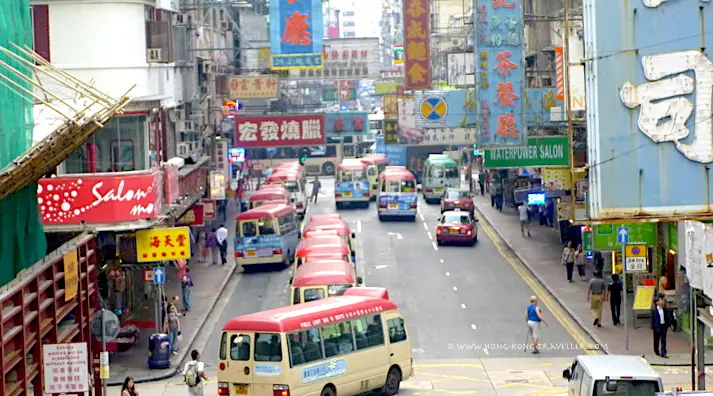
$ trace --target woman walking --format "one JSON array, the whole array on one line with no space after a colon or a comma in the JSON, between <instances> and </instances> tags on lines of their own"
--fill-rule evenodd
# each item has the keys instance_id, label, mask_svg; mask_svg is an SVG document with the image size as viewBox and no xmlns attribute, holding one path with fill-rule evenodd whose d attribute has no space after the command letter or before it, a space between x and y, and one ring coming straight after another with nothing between
<instances>
[{"instance_id":1,"label":"woman walking","mask_svg":"<svg viewBox=\"0 0 713 396\"><path fill-rule=\"evenodd\" d=\"M169 342L171 350L174 355L178 355L178 349L179 337L181 334L181 330L179 317L177 309L175 305L171 304L169 307L169 311L164 325L166 333L168 333L169 337Z\"/></svg>"},{"instance_id":2,"label":"woman walking","mask_svg":"<svg viewBox=\"0 0 713 396\"><path fill-rule=\"evenodd\" d=\"M201 228L198 233L198 241L200 258L201 262L205 262L207 260L208 256L208 249L206 245L206 241L207 235L205 228Z\"/></svg>"},{"instance_id":3,"label":"woman walking","mask_svg":"<svg viewBox=\"0 0 713 396\"><path fill-rule=\"evenodd\" d=\"M579 244L576 249L575 253L574 262L577 268L579 277L581 281L585 281L585 254L582 250L582 244Z\"/></svg>"},{"instance_id":4,"label":"woman walking","mask_svg":"<svg viewBox=\"0 0 713 396\"><path fill-rule=\"evenodd\" d=\"M562 253L562 264L566 266L567 281L571 283L573 274L575 255L575 250L572 246L572 242L568 241Z\"/></svg>"},{"instance_id":5,"label":"woman walking","mask_svg":"<svg viewBox=\"0 0 713 396\"><path fill-rule=\"evenodd\" d=\"M137 396L139 395L138 391L135 390L135 386L134 379L131 377L126 377L121 390L121 396Z\"/></svg>"}]
</instances>

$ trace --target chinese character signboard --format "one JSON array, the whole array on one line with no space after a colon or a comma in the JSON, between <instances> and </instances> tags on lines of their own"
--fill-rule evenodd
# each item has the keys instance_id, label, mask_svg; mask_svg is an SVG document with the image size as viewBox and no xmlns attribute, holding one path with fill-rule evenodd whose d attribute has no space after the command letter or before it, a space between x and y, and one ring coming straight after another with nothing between
<instances>
[{"instance_id":1,"label":"chinese character signboard","mask_svg":"<svg viewBox=\"0 0 713 396\"><path fill-rule=\"evenodd\" d=\"M350 101L357 100L357 88L322 88L323 94L322 100L325 102Z\"/></svg>"},{"instance_id":2,"label":"chinese character signboard","mask_svg":"<svg viewBox=\"0 0 713 396\"><path fill-rule=\"evenodd\" d=\"M65 289L65 302L69 301L77 296L78 290L78 262L77 251L73 250L63 256L64 271Z\"/></svg>"},{"instance_id":3,"label":"chinese character signboard","mask_svg":"<svg viewBox=\"0 0 713 396\"><path fill-rule=\"evenodd\" d=\"M190 240L190 231L189 227L175 227L171 228L142 230L136 232L136 241L138 262L152 262L168 260L190 259L191 255Z\"/></svg>"},{"instance_id":4,"label":"chinese character signboard","mask_svg":"<svg viewBox=\"0 0 713 396\"><path fill-rule=\"evenodd\" d=\"M383 112L385 118L397 118L398 110L398 96L394 95L385 95L382 100L383 100Z\"/></svg>"},{"instance_id":5,"label":"chinese character signboard","mask_svg":"<svg viewBox=\"0 0 713 396\"><path fill-rule=\"evenodd\" d=\"M415 92L414 97L417 108L416 127L424 129L434 128L438 129L447 128L465 128L469 126L475 127L477 116L475 105L474 91L458 90L453 91L439 92Z\"/></svg>"},{"instance_id":6,"label":"chinese character signboard","mask_svg":"<svg viewBox=\"0 0 713 396\"><path fill-rule=\"evenodd\" d=\"M559 123L551 121L551 109L555 108L564 109L564 101L557 99L557 92L555 88L527 88L524 93L524 109L528 126L538 127L549 126L555 126Z\"/></svg>"},{"instance_id":7,"label":"chinese character signboard","mask_svg":"<svg viewBox=\"0 0 713 396\"><path fill-rule=\"evenodd\" d=\"M476 49L475 55L476 71L476 88L478 92L478 114L480 129L480 146L523 146L527 141L527 126L523 109L525 77L523 50L523 15L522 0L477 0L476 18Z\"/></svg>"},{"instance_id":8,"label":"chinese character signboard","mask_svg":"<svg viewBox=\"0 0 713 396\"><path fill-rule=\"evenodd\" d=\"M87 223L109 223L150 219L156 217L162 209L163 176L160 170L151 172L121 173L110 173L103 176L62 176L40 179L38 183L38 204L43 224L48 225L59 225Z\"/></svg>"},{"instance_id":9,"label":"chinese character signboard","mask_svg":"<svg viewBox=\"0 0 713 396\"><path fill-rule=\"evenodd\" d=\"M302 115L263 116L245 117L236 117L236 133L235 142L236 146L247 148L262 147L301 146L324 145L326 140L324 115L320 114Z\"/></svg>"},{"instance_id":10,"label":"chinese character signboard","mask_svg":"<svg viewBox=\"0 0 713 396\"><path fill-rule=\"evenodd\" d=\"M586 34L587 71L596 70L597 77L586 80L587 105L588 159L589 165L589 215L594 220L629 218L643 213L652 217L685 216L693 214L701 216L712 213L713 173L709 171L713 158L713 90L713 64L701 47L701 38L713 23L713 3L701 0L645 1L622 2L616 8L593 0L584 0L584 16L591 28ZM633 24L636 18L636 34L625 40ZM656 21L665 21L664 27Z\"/></svg>"},{"instance_id":11,"label":"chinese character signboard","mask_svg":"<svg viewBox=\"0 0 713 396\"><path fill-rule=\"evenodd\" d=\"M272 0L270 4L270 35L272 70L304 69L317 69L323 66L322 50L324 33L322 9L322 2L318 0Z\"/></svg>"},{"instance_id":12,"label":"chinese character signboard","mask_svg":"<svg viewBox=\"0 0 713 396\"><path fill-rule=\"evenodd\" d=\"M210 198L214 200L226 200L226 189L228 185L225 174L221 171L211 171L209 175L210 194Z\"/></svg>"},{"instance_id":13,"label":"chinese character signboard","mask_svg":"<svg viewBox=\"0 0 713 396\"><path fill-rule=\"evenodd\" d=\"M322 48L323 63L324 67L319 70L294 70L289 73L291 79L307 79L318 80L325 76L331 79L354 80L378 77L380 64L379 52L380 48L378 38L342 38L340 39L326 39Z\"/></svg>"},{"instance_id":14,"label":"chinese character signboard","mask_svg":"<svg viewBox=\"0 0 713 396\"><path fill-rule=\"evenodd\" d=\"M42 359L44 379L43 383L44 387L43 392L46 394L67 394L71 393L75 394L89 391L89 360L87 343L65 343L61 344L42 344Z\"/></svg>"},{"instance_id":15,"label":"chinese character signboard","mask_svg":"<svg viewBox=\"0 0 713 396\"><path fill-rule=\"evenodd\" d=\"M200 226L204 225L204 206L199 203L195 204L179 218L176 222L177 225Z\"/></svg>"},{"instance_id":16,"label":"chinese character signboard","mask_svg":"<svg viewBox=\"0 0 713 396\"><path fill-rule=\"evenodd\" d=\"M229 97L232 99L260 99L279 98L278 81L280 77L273 75L265 75L261 76L233 76L229 78Z\"/></svg>"},{"instance_id":17,"label":"chinese character signboard","mask_svg":"<svg viewBox=\"0 0 713 396\"><path fill-rule=\"evenodd\" d=\"M486 169L498 169L532 167L569 167L569 146L567 137L558 136L556 137L528 138L528 145L519 147L500 147L486 148L484 154L484 165Z\"/></svg>"},{"instance_id":18,"label":"chinese character signboard","mask_svg":"<svg viewBox=\"0 0 713 396\"><path fill-rule=\"evenodd\" d=\"M384 129L383 136L384 134L383 143L387 145L392 145L400 143L399 142L398 127L398 120L384 120Z\"/></svg>"},{"instance_id":19,"label":"chinese character signboard","mask_svg":"<svg viewBox=\"0 0 713 396\"><path fill-rule=\"evenodd\" d=\"M412 99L398 99L398 113L399 137L404 144L410 146L456 145L463 144L475 144L477 139L475 128L447 128L449 127L425 129L417 127L416 102Z\"/></svg>"},{"instance_id":20,"label":"chinese character signboard","mask_svg":"<svg viewBox=\"0 0 713 396\"><path fill-rule=\"evenodd\" d=\"M404 46L405 86L407 90L422 90L430 88L431 84L430 61L430 46L429 42L430 32L429 24L430 16L430 1L426 0L403 0Z\"/></svg>"},{"instance_id":21,"label":"chinese character signboard","mask_svg":"<svg viewBox=\"0 0 713 396\"><path fill-rule=\"evenodd\" d=\"M325 130L327 135L350 135L367 133L369 130L368 112L337 112L333 113L325 113Z\"/></svg>"}]
</instances>

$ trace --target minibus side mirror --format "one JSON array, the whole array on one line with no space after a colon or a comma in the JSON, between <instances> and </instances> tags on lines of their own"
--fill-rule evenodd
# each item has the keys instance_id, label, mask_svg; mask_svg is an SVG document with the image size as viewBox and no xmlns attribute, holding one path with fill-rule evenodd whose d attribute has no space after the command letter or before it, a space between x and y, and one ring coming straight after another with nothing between
<instances>
[{"instance_id":1,"label":"minibus side mirror","mask_svg":"<svg viewBox=\"0 0 713 396\"><path fill-rule=\"evenodd\" d=\"M605 377L605 388L607 392L616 392L617 390L617 382L615 381L611 381L609 377Z\"/></svg>"},{"instance_id":2,"label":"minibus side mirror","mask_svg":"<svg viewBox=\"0 0 713 396\"><path fill-rule=\"evenodd\" d=\"M293 279L295 278L291 277L289 279L289 284L291 285L293 283Z\"/></svg>"},{"instance_id":3,"label":"minibus side mirror","mask_svg":"<svg viewBox=\"0 0 713 396\"><path fill-rule=\"evenodd\" d=\"M352 232L351 237L352 235L352 239L355 239L356 237L356 233Z\"/></svg>"},{"instance_id":4,"label":"minibus side mirror","mask_svg":"<svg viewBox=\"0 0 713 396\"><path fill-rule=\"evenodd\" d=\"M357 277L357 284L358 284L362 285L363 283L363 278L361 277Z\"/></svg>"},{"instance_id":5,"label":"minibus side mirror","mask_svg":"<svg viewBox=\"0 0 713 396\"><path fill-rule=\"evenodd\" d=\"M562 374L563 378L567 379L569 380L571 376L570 370L569 369L565 369Z\"/></svg>"}]
</instances>

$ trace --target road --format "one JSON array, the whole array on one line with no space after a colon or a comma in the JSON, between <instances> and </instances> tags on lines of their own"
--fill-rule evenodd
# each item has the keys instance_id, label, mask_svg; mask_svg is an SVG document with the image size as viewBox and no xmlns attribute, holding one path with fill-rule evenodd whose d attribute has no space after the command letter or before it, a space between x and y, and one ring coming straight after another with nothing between
<instances>
[{"instance_id":1,"label":"road","mask_svg":"<svg viewBox=\"0 0 713 396\"><path fill-rule=\"evenodd\" d=\"M406 319L412 343L417 375L403 385L403 393L416 395L431 393L509 395L555 394L566 392L566 383L561 377L562 369L571 363L573 357L583 353L595 353L590 342L551 297L531 277L486 224L481 224L478 243L472 247L447 246L439 247L434 242L435 227L440 214L439 206L419 202L419 214L415 222L379 222L373 202L369 209L348 209L338 211L352 226L357 235L358 257L357 269L367 285L388 288L391 297L399 306ZM207 344L202 354L209 376L215 378L219 342L222 325L232 317L286 305L288 301L288 270L275 270L234 276L218 304L222 309L206 322L204 335L199 339ZM522 349L526 339L525 308L532 294L539 295L548 327L543 329L541 355L532 355ZM333 195L333 180L325 178L318 204L310 206L308 214L336 212ZM165 382L139 385L142 395L175 395L180 386L178 377ZM684 384L689 380L685 374L675 373L678 378L670 383ZM215 380L207 384L206 395L215 394ZM110 396L119 395L118 389L111 389Z\"/></svg>"}]
</instances>

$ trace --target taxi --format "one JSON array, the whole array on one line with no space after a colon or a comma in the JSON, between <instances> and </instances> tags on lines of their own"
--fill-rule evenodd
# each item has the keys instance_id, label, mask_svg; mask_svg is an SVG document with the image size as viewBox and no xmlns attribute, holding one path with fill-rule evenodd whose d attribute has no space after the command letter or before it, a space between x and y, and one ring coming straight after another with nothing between
<instances>
[{"instance_id":1,"label":"taxi","mask_svg":"<svg viewBox=\"0 0 713 396\"><path fill-rule=\"evenodd\" d=\"M354 267L349 262L341 260L319 260L302 265L296 272L295 276L291 281L291 292L290 305L298 304L341 295L349 289L361 284L361 279L357 277Z\"/></svg>"},{"instance_id":2,"label":"taxi","mask_svg":"<svg viewBox=\"0 0 713 396\"><path fill-rule=\"evenodd\" d=\"M337 235L321 235L302 239L296 247L295 256L295 270L305 262L305 257L309 255L326 254L330 254L339 253L345 261L350 261L351 252L347 244L344 239Z\"/></svg>"},{"instance_id":3,"label":"taxi","mask_svg":"<svg viewBox=\"0 0 713 396\"><path fill-rule=\"evenodd\" d=\"M386 288L374 287L358 287L352 288L346 290L343 295L346 296L358 296L378 298L389 300L389 296L388 292Z\"/></svg>"},{"instance_id":4,"label":"taxi","mask_svg":"<svg viewBox=\"0 0 713 396\"><path fill-rule=\"evenodd\" d=\"M470 213L466 211L455 210L453 211L447 211L442 214L436 229L436 240L438 245L441 246L445 243L467 243L472 246L477 242L478 234L478 220Z\"/></svg>"},{"instance_id":5,"label":"taxi","mask_svg":"<svg viewBox=\"0 0 713 396\"><path fill-rule=\"evenodd\" d=\"M474 203L471 194L468 189L460 188L448 188L441 199L441 213L450 210L460 209L474 214Z\"/></svg>"},{"instance_id":6,"label":"taxi","mask_svg":"<svg viewBox=\"0 0 713 396\"><path fill-rule=\"evenodd\" d=\"M248 200L248 208L253 209L263 204L265 201L282 200L290 201L290 193L285 189L279 186L275 186L271 188L260 189L250 196Z\"/></svg>"}]
</instances>

